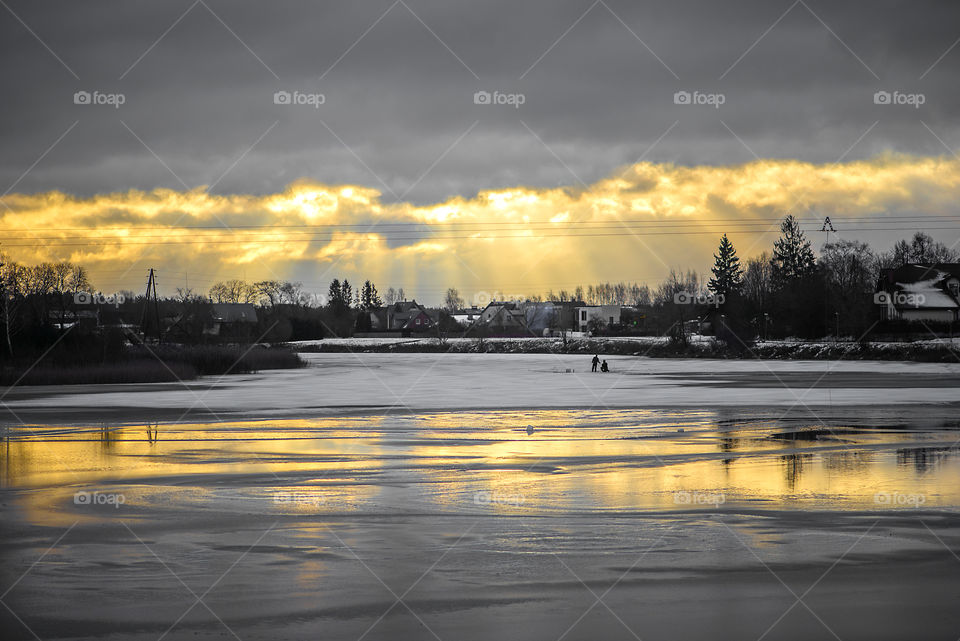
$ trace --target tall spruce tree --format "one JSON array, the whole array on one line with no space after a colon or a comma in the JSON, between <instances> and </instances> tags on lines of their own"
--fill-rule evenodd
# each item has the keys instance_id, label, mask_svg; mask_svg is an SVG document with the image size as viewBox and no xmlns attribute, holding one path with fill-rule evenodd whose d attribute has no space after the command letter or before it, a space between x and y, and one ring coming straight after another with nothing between
<instances>
[{"instance_id":1,"label":"tall spruce tree","mask_svg":"<svg viewBox=\"0 0 960 641\"><path fill-rule=\"evenodd\" d=\"M711 269L714 276L708 281L708 289L716 295L728 296L734 291L739 289L743 280L743 269L732 243L725 233L721 239L717 254L714 255L715 264Z\"/></svg>"},{"instance_id":2,"label":"tall spruce tree","mask_svg":"<svg viewBox=\"0 0 960 641\"><path fill-rule=\"evenodd\" d=\"M334 278L331 282L329 286L327 303L330 308L336 311L342 306L341 292L341 288L339 279Z\"/></svg>"},{"instance_id":3,"label":"tall spruce tree","mask_svg":"<svg viewBox=\"0 0 960 641\"><path fill-rule=\"evenodd\" d=\"M797 220L791 215L787 215L781 224L781 237L775 241L773 255L771 259L772 277L773 281L777 287L782 287L790 283L804 278L813 274L816 267L815 259L810 242L805 236Z\"/></svg>"},{"instance_id":4,"label":"tall spruce tree","mask_svg":"<svg viewBox=\"0 0 960 641\"><path fill-rule=\"evenodd\" d=\"M361 295L360 308L367 311L383 306L383 303L379 296L375 285L368 280L366 280L363 285Z\"/></svg>"}]
</instances>

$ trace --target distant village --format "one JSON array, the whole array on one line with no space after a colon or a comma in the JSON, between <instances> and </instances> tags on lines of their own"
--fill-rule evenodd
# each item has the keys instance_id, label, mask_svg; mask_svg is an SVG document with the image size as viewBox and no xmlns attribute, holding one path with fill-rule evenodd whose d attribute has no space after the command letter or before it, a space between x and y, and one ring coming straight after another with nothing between
<instances>
[{"instance_id":1,"label":"distant village","mask_svg":"<svg viewBox=\"0 0 960 641\"><path fill-rule=\"evenodd\" d=\"M449 288L441 305L426 305L390 287L383 297L369 280L356 289L346 280L334 279L323 297L305 292L299 283L220 281L203 294L180 288L174 296L157 297L155 274L150 270L146 292L106 295L93 289L84 267L69 263L21 265L6 258L0 268L3 305L0 311L0 352L6 356L35 352L56 341L64 331L83 336L112 336L114 341L196 344L219 343L275 343L339 337L489 337L670 336L679 340L693 334L708 334L732 343L787 337L859 340L883 335L916 336L953 336L960 320L960 259L955 251L920 232L885 252L875 253L864 242L843 240L825 244L817 257L794 218L786 217L774 248L742 263L728 237L722 236L708 281L702 282L696 271L674 270L656 287L634 283L604 283L510 300L493 300L469 307L457 289Z\"/></svg>"}]
</instances>

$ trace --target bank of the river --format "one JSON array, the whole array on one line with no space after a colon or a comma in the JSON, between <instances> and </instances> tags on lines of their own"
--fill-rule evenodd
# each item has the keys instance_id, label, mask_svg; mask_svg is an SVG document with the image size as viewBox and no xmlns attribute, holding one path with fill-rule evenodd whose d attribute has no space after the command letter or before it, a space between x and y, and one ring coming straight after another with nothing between
<instances>
[{"instance_id":1,"label":"bank of the river","mask_svg":"<svg viewBox=\"0 0 960 641\"><path fill-rule=\"evenodd\" d=\"M646 356L660 358L709 358L817 360L895 360L925 362L960 362L960 339L941 339L909 342L799 341L760 341L749 345L729 346L710 337L695 336L685 345L676 343L665 337L603 337L563 339L559 338L505 338L477 339L455 338L442 340L435 338L367 338L331 339L291 343L290 347L300 352L313 353L361 352L391 353L483 353L582 354L587 353Z\"/></svg>"}]
</instances>

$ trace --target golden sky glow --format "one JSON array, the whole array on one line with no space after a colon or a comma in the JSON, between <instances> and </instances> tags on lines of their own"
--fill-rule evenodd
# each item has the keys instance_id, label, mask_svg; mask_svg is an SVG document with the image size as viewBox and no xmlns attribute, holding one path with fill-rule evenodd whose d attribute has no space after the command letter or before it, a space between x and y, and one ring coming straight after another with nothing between
<instances>
[{"instance_id":1,"label":"golden sky glow","mask_svg":"<svg viewBox=\"0 0 960 641\"><path fill-rule=\"evenodd\" d=\"M277 278L303 281L308 290L323 291L331 277L372 278L382 289L401 286L422 300L438 300L444 287L457 286L468 299L480 289L516 296L604 280L657 281L671 266L707 270L720 233L728 232L743 258L767 249L776 234L776 219L792 212L813 229L826 214L832 217L842 237L872 240L881 248L919 228L945 225L937 222L910 223L904 216L954 216L960 190L960 161L953 158L888 154L861 161L823 166L791 160L760 160L743 165L690 167L640 162L587 187L517 188L481 192L473 198L454 197L431 205L383 202L379 190L359 185L327 185L307 180L295 181L281 193L212 195L199 188L187 192L164 189L111 193L82 198L58 192L7 195L0 223L5 253L21 262L68 260L88 266L94 285L106 292L139 287L145 267L155 267L168 291L189 279L190 287L203 292L216 280ZM955 230L929 232L950 246L958 238ZM819 232L812 234L815 247L821 243Z\"/></svg>"}]
</instances>

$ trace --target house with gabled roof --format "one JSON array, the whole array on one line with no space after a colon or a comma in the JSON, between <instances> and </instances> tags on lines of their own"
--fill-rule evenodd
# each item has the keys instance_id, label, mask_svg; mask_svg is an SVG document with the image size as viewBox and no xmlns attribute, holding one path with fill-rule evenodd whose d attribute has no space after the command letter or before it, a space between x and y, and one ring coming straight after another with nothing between
<instances>
[{"instance_id":1,"label":"house with gabled roof","mask_svg":"<svg viewBox=\"0 0 960 641\"><path fill-rule=\"evenodd\" d=\"M884 271L878 283L874 301L880 308L880 320L927 322L955 322L960 320L960 263L939 263L929 264L915 263Z\"/></svg>"},{"instance_id":2,"label":"house with gabled roof","mask_svg":"<svg viewBox=\"0 0 960 641\"><path fill-rule=\"evenodd\" d=\"M516 333L526 331L526 318L524 310L515 302L490 302L482 311L478 318L478 323L495 331Z\"/></svg>"},{"instance_id":3,"label":"house with gabled roof","mask_svg":"<svg viewBox=\"0 0 960 641\"><path fill-rule=\"evenodd\" d=\"M250 303L211 303L211 317L205 324L203 333L208 335L224 337L237 337L241 338L249 336L258 323L258 317L254 305ZM179 315L172 324L181 322Z\"/></svg>"},{"instance_id":4,"label":"house with gabled roof","mask_svg":"<svg viewBox=\"0 0 960 641\"><path fill-rule=\"evenodd\" d=\"M370 311L371 329L378 331L403 332L422 332L431 330L435 325L435 320L424 306L412 299L412 301L398 301L392 304Z\"/></svg>"}]
</instances>

